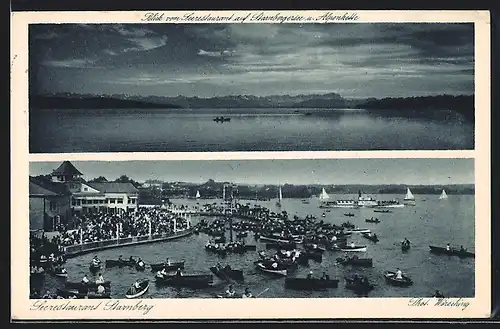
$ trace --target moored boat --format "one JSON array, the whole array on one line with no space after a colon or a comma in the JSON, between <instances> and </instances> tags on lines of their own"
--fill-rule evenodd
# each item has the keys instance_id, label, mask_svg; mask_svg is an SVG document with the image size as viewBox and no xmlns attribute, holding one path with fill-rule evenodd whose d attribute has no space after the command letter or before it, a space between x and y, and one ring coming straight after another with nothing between
<instances>
[{"instance_id":1,"label":"moored boat","mask_svg":"<svg viewBox=\"0 0 500 329\"><path fill-rule=\"evenodd\" d=\"M351 217L356 216L352 213L344 213L344 216Z\"/></svg>"},{"instance_id":2,"label":"moored boat","mask_svg":"<svg viewBox=\"0 0 500 329\"><path fill-rule=\"evenodd\" d=\"M337 288L338 286L339 280L335 279L323 278L291 278L287 277L285 280L285 288L289 289L302 290L314 290L332 288Z\"/></svg>"},{"instance_id":3,"label":"moored boat","mask_svg":"<svg viewBox=\"0 0 500 329\"><path fill-rule=\"evenodd\" d=\"M365 219L365 222L370 223L378 223L376 224L380 223L380 220L377 218L373 219L375 218L370 218L372 219Z\"/></svg>"},{"instance_id":4,"label":"moored boat","mask_svg":"<svg viewBox=\"0 0 500 329\"><path fill-rule=\"evenodd\" d=\"M139 288L137 288L133 285L129 288L125 294L126 299L131 299L139 297L145 294L149 287L149 281L148 279L144 279L139 282Z\"/></svg>"},{"instance_id":5,"label":"moored boat","mask_svg":"<svg viewBox=\"0 0 500 329\"><path fill-rule=\"evenodd\" d=\"M403 274L401 278L397 278L396 273L391 271L385 271L383 275L385 279L389 284L397 286L406 287L412 285L413 283L412 279L404 275Z\"/></svg>"},{"instance_id":6,"label":"moored boat","mask_svg":"<svg viewBox=\"0 0 500 329\"><path fill-rule=\"evenodd\" d=\"M468 250L463 250L452 248L451 247L448 251L445 247L429 246L431 252L435 254L442 254L446 255L457 256L463 258L469 258L467 257L475 258L475 253L467 251Z\"/></svg>"},{"instance_id":7,"label":"moored boat","mask_svg":"<svg viewBox=\"0 0 500 329\"><path fill-rule=\"evenodd\" d=\"M380 213L392 213L392 211L388 209L376 209L372 211L375 211L373 212Z\"/></svg>"}]
</instances>

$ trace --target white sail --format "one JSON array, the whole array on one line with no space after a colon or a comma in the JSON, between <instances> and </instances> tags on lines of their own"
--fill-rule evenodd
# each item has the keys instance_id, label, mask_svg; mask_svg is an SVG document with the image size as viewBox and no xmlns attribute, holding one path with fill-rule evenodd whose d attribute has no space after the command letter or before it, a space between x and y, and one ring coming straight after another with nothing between
<instances>
[{"instance_id":1,"label":"white sail","mask_svg":"<svg viewBox=\"0 0 500 329\"><path fill-rule=\"evenodd\" d=\"M329 199L329 196L324 188L323 187L322 192L319 197L322 201L323 200Z\"/></svg>"},{"instance_id":2,"label":"white sail","mask_svg":"<svg viewBox=\"0 0 500 329\"><path fill-rule=\"evenodd\" d=\"M276 206L279 207L281 207L282 197L282 190L280 185L278 195L278 201L276 202Z\"/></svg>"},{"instance_id":3,"label":"white sail","mask_svg":"<svg viewBox=\"0 0 500 329\"><path fill-rule=\"evenodd\" d=\"M404 200L415 200L415 198L410 189L408 188L407 187L407 192L405 196Z\"/></svg>"},{"instance_id":4,"label":"white sail","mask_svg":"<svg viewBox=\"0 0 500 329\"><path fill-rule=\"evenodd\" d=\"M449 198L448 197L444 189L443 188L441 195L439 197L440 200L445 199Z\"/></svg>"},{"instance_id":5,"label":"white sail","mask_svg":"<svg viewBox=\"0 0 500 329\"><path fill-rule=\"evenodd\" d=\"M196 197L196 198L200 198L201 196L199 190L197 190Z\"/></svg>"}]
</instances>

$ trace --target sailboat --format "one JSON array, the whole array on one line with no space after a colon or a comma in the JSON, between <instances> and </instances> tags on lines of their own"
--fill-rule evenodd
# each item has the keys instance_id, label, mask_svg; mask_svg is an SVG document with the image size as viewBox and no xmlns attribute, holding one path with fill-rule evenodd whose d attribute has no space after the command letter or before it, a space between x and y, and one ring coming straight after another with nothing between
<instances>
[{"instance_id":1,"label":"sailboat","mask_svg":"<svg viewBox=\"0 0 500 329\"><path fill-rule=\"evenodd\" d=\"M407 190L404 200L404 203L408 205L415 205L415 198L410 189L408 187Z\"/></svg>"},{"instance_id":2,"label":"sailboat","mask_svg":"<svg viewBox=\"0 0 500 329\"><path fill-rule=\"evenodd\" d=\"M320 200L324 200L329 199L329 196L324 188L323 187L322 192L319 197Z\"/></svg>"},{"instance_id":3,"label":"sailboat","mask_svg":"<svg viewBox=\"0 0 500 329\"><path fill-rule=\"evenodd\" d=\"M278 201L276 202L276 206L279 207L281 207L282 197L282 190L280 185L279 190L278 197Z\"/></svg>"},{"instance_id":4,"label":"sailboat","mask_svg":"<svg viewBox=\"0 0 500 329\"><path fill-rule=\"evenodd\" d=\"M199 199L201 196L199 190L197 190L196 194L196 198Z\"/></svg>"},{"instance_id":5,"label":"sailboat","mask_svg":"<svg viewBox=\"0 0 500 329\"><path fill-rule=\"evenodd\" d=\"M444 189L443 188L441 195L439 196L439 200L447 199L448 197Z\"/></svg>"}]
</instances>

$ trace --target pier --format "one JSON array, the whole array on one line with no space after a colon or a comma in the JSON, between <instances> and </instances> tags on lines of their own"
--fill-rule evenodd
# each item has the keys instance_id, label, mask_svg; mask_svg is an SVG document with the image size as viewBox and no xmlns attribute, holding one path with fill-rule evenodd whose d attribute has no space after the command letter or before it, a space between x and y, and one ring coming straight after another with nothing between
<instances>
[{"instance_id":1,"label":"pier","mask_svg":"<svg viewBox=\"0 0 500 329\"><path fill-rule=\"evenodd\" d=\"M177 239L191 235L194 231L193 227L185 230L169 233L153 235L140 236L116 239L81 244L65 247L65 254L67 258L72 258L84 254L107 249L144 244L167 241Z\"/></svg>"}]
</instances>

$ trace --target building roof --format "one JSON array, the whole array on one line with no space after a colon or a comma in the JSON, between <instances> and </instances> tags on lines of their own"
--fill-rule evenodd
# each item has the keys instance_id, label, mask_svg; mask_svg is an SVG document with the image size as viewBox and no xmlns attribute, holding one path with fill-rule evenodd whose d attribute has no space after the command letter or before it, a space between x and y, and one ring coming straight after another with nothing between
<instances>
[{"instance_id":1,"label":"building roof","mask_svg":"<svg viewBox=\"0 0 500 329\"><path fill-rule=\"evenodd\" d=\"M75 168L73 164L69 161L64 161L57 169L53 170L52 175L54 176L59 175L61 175L68 176L66 175L75 176L83 175L79 170Z\"/></svg>"},{"instance_id":2,"label":"building roof","mask_svg":"<svg viewBox=\"0 0 500 329\"><path fill-rule=\"evenodd\" d=\"M138 193L138 191L133 184L129 183L108 182L96 183L98 182L93 182L91 183L85 183L89 186L103 193Z\"/></svg>"},{"instance_id":3,"label":"building roof","mask_svg":"<svg viewBox=\"0 0 500 329\"><path fill-rule=\"evenodd\" d=\"M50 196L63 195L67 193L66 185L59 183L55 183L50 181L35 177L29 176L29 195L32 196L38 195L45 196Z\"/></svg>"}]
</instances>

